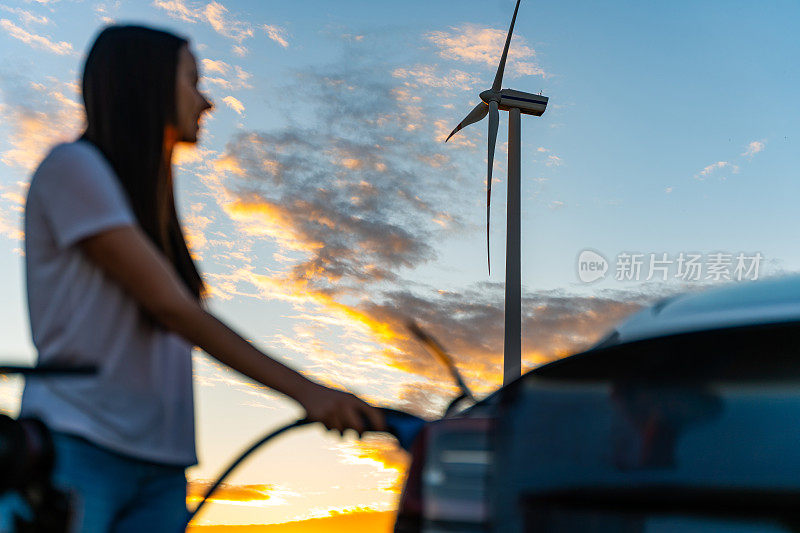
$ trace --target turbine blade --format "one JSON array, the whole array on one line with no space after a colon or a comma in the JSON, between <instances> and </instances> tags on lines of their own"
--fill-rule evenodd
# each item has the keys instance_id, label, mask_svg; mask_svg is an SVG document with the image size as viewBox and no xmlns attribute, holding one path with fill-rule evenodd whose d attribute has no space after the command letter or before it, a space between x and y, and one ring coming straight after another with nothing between
<instances>
[{"instance_id":1,"label":"turbine blade","mask_svg":"<svg viewBox=\"0 0 800 533\"><path fill-rule=\"evenodd\" d=\"M457 132L467 126L483 119L488 112L489 106L485 103L481 101L456 127L449 135L445 141L446 142Z\"/></svg>"},{"instance_id":2,"label":"turbine blade","mask_svg":"<svg viewBox=\"0 0 800 533\"><path fill-rule=\"evenodd\" d=\"M498 102L492 101L489 106L488 145L487 191L487 262L490 275L491 273L489 239L490 213L492 175L493 163L499 120Z\"/></svg>"},{"instance_id":3,"label":"turbine blade","mask_svg":"<svg viewBox=\"0 0 800 533\"><path fill-rule=\"evenodd\" d=\"M520 3L520 0L517 0L516 6L514 12L502 55L500 61L496 75L492 87L492 91L499 91L501 88L502 80L507 58L509 47L513 32L515 21Z\"/></svg>"}]
</instances>

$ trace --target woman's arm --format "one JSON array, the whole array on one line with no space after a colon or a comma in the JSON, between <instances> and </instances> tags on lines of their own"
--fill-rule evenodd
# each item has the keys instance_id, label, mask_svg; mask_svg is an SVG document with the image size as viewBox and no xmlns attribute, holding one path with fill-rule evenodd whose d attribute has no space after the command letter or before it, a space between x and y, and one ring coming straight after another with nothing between
<instances>
[{"instance_id":1,"label":"woman's arm","mask_svg":"<svg viewBox=\"0 0 800 533\"><path fill-rule=\"evenodd\" d=\"M138 227L125 226L108 230L82 240L79 244L83 252L111 278L121 285L157 322L196 345L221 362L247 376L298 401L304 408L309 419L321 422L329 429L337 429L341 432L349 428L361 433L364 428L364 419L368 420L374 429L383 429L383 418L380 412L351 394L327 388L313 382L261 352L211 314L203 310L187 289L171 265Z\"/></svg>"}]
</instances>

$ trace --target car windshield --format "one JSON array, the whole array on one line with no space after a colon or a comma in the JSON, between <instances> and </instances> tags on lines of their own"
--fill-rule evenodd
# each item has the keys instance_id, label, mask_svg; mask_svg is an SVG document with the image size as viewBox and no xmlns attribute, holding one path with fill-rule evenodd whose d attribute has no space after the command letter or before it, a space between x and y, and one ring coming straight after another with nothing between
<instances>
[{"instance_id":1,"label":"car windshield","mask_svg":"<svg viewBox=\"0 0 800 533\"><path fill-rule=\"evenodd\" d=\"M753 381L800 381L800 322L785 323L687 333L604 347L600 347L536 368L530 374L538 377L589 380L617 380L621 379L662 381L670 380Z\"/></svg>"}]
</instances>

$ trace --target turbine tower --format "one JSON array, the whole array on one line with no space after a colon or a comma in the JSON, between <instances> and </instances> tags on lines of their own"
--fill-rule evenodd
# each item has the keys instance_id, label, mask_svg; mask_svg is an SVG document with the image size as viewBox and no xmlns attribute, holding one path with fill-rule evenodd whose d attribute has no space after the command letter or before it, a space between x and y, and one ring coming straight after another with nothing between
<instances>
[{"instance_id":1,"label":"turbine tower","mask_svg":"<svg viewBox=\"0 0 800 533\"><path fill-rule=\"evenodd\" d=\"M521 280L520 249L521 233L520 178L520 114L540 116L544 113L548 101L547 97L509 89L500 89L520 0L517 0L513 16L497 71L491 88L480 93L481 102L457 125L447 138L445 142L461 129L489 115L488 132L487 205L487 258L490 273L489 244L489 228L493 161L499 120L499 110L509 111L507 228L505 305L505 324L503 381L505 385L521 375Z\"/></svg>"}]
</instances>

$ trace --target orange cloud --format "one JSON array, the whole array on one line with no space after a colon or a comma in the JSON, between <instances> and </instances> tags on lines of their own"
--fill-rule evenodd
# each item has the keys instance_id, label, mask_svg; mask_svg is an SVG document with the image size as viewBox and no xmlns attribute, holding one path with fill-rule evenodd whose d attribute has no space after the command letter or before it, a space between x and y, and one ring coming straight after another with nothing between
<instances>
[{"instance_id":1,"label":"orange cloud","mask_svg":"<svg viewBox=\"0 0 800 533\"><path fill-rule=\"evenodd\" d=\"M229 71L230 67L226 62L219 60L204 59L203 58L201 62L204 70L208 72L215 73L225 74Z\"/></svg>"},{"instance_id":2,"label":"orange cloud","mask_svg":"<svg viewBox=\"0 0 800 533\"><path fill-rule=\"evenodd\" d=\"M250 81L252 74L246 71L237 65L231 66L222 61L217 61L202 59L203 67L206 72L211 75L204 75L201 80L207 84L217 86L227 91L233 91L252 88Z\"/></svg>"},{"instance_id":3,"label":"orange cloud","mask_svg":"<svg viewBox=\"0 0 800 533\"><path fill-rule=\"evenodd\" d=\"M47 37L31 33L17 26L8 19L0 19L0 28L4 30L8 35L33 47L54 53L60 55L68 55L73 52L73 48L71 44L65 41L55 42Z\"/></svg>"},{"instance_id":4,"label":"orange cloud","mask_svg":"<svg viewBox=\"0 0 800 533\"><path fill-rule=\"evenodd\" d=\"M363 166L363 162L356 158L345 158L340 161L341 165L351 170L360 168Z\"/></svg>"},{"instance_id":5,"label":"orange cloud","mask_svg":"<svg viewBox=\"0 0 800 533\"><path fill-rule=\"evenodd\" d=\"M253 36L253 30L247 23L234 19L229 14L229 10L219 2L213 1L206 5L203 14L207 21L217 33L240 42L245 39Z\"/></svg>"},{"instance_id":6,"label":"orange cloud","mask_svg":"<svg viewBox=\"0 0 800 533\"><path fill-rule=\"evenodd\" d=\"M311 303L321 306L334 315L342 318L351 327L358 327L373 334L379 341L388 342L399 338L407 339L407 335L393 325L373 317L355 307L339 302L329 293L314 289L307 280L276 276L271 276L249 273L249 281L255 285L266 298L279 298L283 295L285 300L301 303Z\"/></svg>"},{"instance_id":7,"label":"orange cloud","mask_svg":"<svg viewBox=\"0 0 800 533\"><path fill-rule=\"evenodd\" d=\"M200 252L207 247L207 239L205 233L206 227L211 223L211 219L200 214L202 207L200 204L195 204L192 208L192 212L190 215L183 217L183 231L190 251L194 259L201 259ZM196 209L199 205L200 209Z\"/></svg>"},{"instance_id":8,"label":"orange cloud","mask_svg":"<svg viewBox=\"0 0 800 533\"><path fill-rule=\"evenodd\" d=\"M219 386L227 390L238 392L248 397L247 405L256 406L267 409L274 409L281 395L266 387L243 377L196 348L193 354L193 363L194 367L193 380L198 385L206 387Z\"/></svg>"},{"instance_id":9,"label":"orange cloud","mask_svg":"<svg viewBox=\"0 0 800 533\"><path fill-rule=\"evenodd\" d=\"M225 104L236 112L241 116L245 110L245 106L241 101L236 98L232 96L227 96L222 99Z\"/></svg>"},{"instance_id":10,"label":"orange cloud","mask_svg":"<svg viewBox=\"0 0 800 533\"><path fill-rule=\"evenodd\" d=\"M9 126L10 134L7 140L10 148L0 154L0 162L9 167L18 169L28 176L40 162L51 147L58 143L75 139L83 119L83 107L74 100L64 94L63 90L74 92L72 86L51 78L47 80L48 84L33 82L23 76L10 75L0 80L0 92L3 102L0 106L0 122ZM24 238L21 213L24 206L27 181L0 188L0 233L13 240L20 240Z\"/></svg>"},{"instance_id":11,"label":"orange cloud","mask_svg":"<svg viewBox=\"0 0 800 533\"><path fill-rule=\"evenodd\" d=\"M0 120L11 127L10 149L0 154L0 162L10 166L20 167L31 173L50 148L57 143L75 139L84 121L83 107L75 100L65 95L58 87L58 80L49 79L49 86L19 77L6 79L0 88L5 103L0 109ZM70 84L61 84L70 90Z\"/></svg>"},{"instance_id":12,"label":"orange cloud","mask_svg":"<svg viewBox=\"0 0 800 533\"><path fill-rule=\"evenodd\" d=\"M384 471L392 475L392 482L382 489L397 494L401 493L406 471L410 463L410 457L408 453L399 448L393 439L386 437L385 438L375 436L353 442L352 461L344 460L348 462L368 462L374 464Z\"/></svg>"},{"instance_id":13,"label":"orange cloud","mask_svg":"<svg viewBox=\"0 0 800 533\"><path fill-rule=\"evenodd\" d=\"M274 238L283 246L289 249L309 252L321 248L324 244L308 239L301 238L296 234L290 210L286 206L267 201L261 198L253 197L233 200L223 206L226 213L234 220L240 222L244 231L252 235L268 235ZM322 224L331 224L322 217L317 217L317 221Z\"/></svg>"},{"instance_id":14,"label":"orange cloud","mask_svg":"<svg viewBox=\"0 0 800 533\"><path fill-rule=\"evenodd\" d=\"M447 31L435 31L426 35L427 39L439 47L439 53L442 58L472 63L477 63L496 69L507 37L507 29L498 29L488 28L472 24L466 24L460 27L454 27ZM507 68L506 72L518 75L535 75L547 77L547 73L529 59L534 59L536 54L535 50L527 45L525 39L518 34L514 34L509 50Z\"/></svg>"},{"instance_id":15,"label":"orange cloud","mask_svg":"<svg viewBox=\"0 0 800 533\"><path fill-rule=\"evenodd\" d=\"M173 153L173 164L177 166L184 166L186 165L200 163L206 160L213 152L210 150L201 148L196 145L180 143L175 146Z\"/></svg>"},{"instance_id":16,"label":"orange cloud","mask_svg":"<svg viewBox=\"0 0 800 533\"><path fill-rule=\"evenodd\" d=\"M751 158L756 154L764 150L765 146L765 141L751 141L748 145L743 153L739 154L746 157Z\"/></svg>"},{"instance_id":17,"label":"orange cloud","mask_svg":"<svg viewBox=\"0 0 800 533\"><path fill-rule=\"evenodd\" d=\"M314 307L320 309L321 319L328 325L362 333L375 343L357 362L347 363L349 357L324 347L312 332L297 341L285 336L277 340L286 347L308 355L314 360L325 361L326 383L340 385L358 378L375 353L383 353L377 363L423 378L422 382L399 383L401 394L396 398L403 408L422 414L439 415L448 400L456 395L454 384L442 365L421 347L406 331L406 320L412 316L444 344L454 358L467 383L480 397L498 388L502 381L503 311L502 287L498 284L490 290L483 289L484 294L473 290L424 296L398 292L383 296L384 302L377 304L367 297L353 303L342 301L338 295L319 289L308 279L277 274L265 275L246 270L239 273L237 281L252 284L263 298L288 301L303 308ZM605 298L593 298L570 295L552 295L544 293L526 295L523 302L523 371L586 348L598 340L614 324L640 307L648 296L631 294ZM304 314L302 319L317 321L316 317Z\"/></svg>"},{"instance_id":18,"label":"orange cloud","mask_svg":"<svg viewBox=\"0 0 800 533\"><path fill-rule=\"evenodd\" d=\"M433 123L434 129L434 139L439 143L443 143L453 129L463 117L453 116L453 120L449 121L443 119L437 120ZM452 137L448 142L457 146L473 148L477 146L475 142L471 140L471 136L460 134Z\"/></svg>"},{"instance_id":19,"label":"orange cloud","mask_svg":"<svg viewBox=\"0 0 800 533\"><path fill-rule=\"evenodd\" d=\"M239 176L244 176L246 172L240 165L237 159L229 155L225 155L214 160L213 167L216 172L230 172Z\"/></svg>"},{"instance_id":20,"label":"orange cloud","mask_svg":"<svg viewBox=\"0 0 800 533\"><path fill-rule=\"evenodd\" d=\"M0 209L0 234L12 240L21 242L24 238L24 231L21 229L22 225L22 220L14 221L12 215Z\"/></svg>"},{"instance_id":21,"label":"orange cloud","mask_svg":"<svg viewBox=\"0 0 800 533\"><path fill-rule=\"evenodd\" d=\"M478 76L456 69L452 69L447 72L439 72L434 65L418 65L408 68L399 67L391 72L393 77L405 80L404 85L411 88L429 87L439 89L470 90L477 86L482 81Z\"/></svg>"},{"instance_id":22,"label":"orange cloud","mask_svg":"<svg viewBox=\"0 0 800 533\"><path fill-rule=\"evenodd\" d=\"M155 0L152 5L167 11L168 16L188 22L196 22L199 17L196 11L187 6L183 0Z\"/></svg>"},{"instance_id":23,"label":"orange cloud","mask_svg":"<svg viewBox=\"0 0 800 533\"><path fill-rule=\"evenodd\" d=\"M286 30L278 26L274 25L264 24L262 27L267 34L269 38L277 43L282 47L286 48L290 45L286 39Z\"/></svg>"},{"instance_id":24,"label":"orange cloud","mask_svg":"<svg viewBox=\"0 0 800 533\"><path fill-rule=\"evenodd\" d=\"M367 510L355 510L350 512L342 512L328 517L289 522L280 524L260 525L229 526L225 525L205 526L192 526L187 529L187 533L392 533L396 513Z\"/></svg>"},{"instance_id":25,"label":"orange cloud","mask_svg":"<svg viewBox=\"0 0 800 533\"><path fill-rule=\"evenodd\" d=\"M273 489L272 485L263 484L241 485L234 485L222 483L215 491L208 501L220 501L243 502L265 501L270 499L270 493ZM213 482L208 481L190 481L187 485L187 504L192 505L196 505L210 488Z\"/></svg>"},{"instance_id":26,"label":"orange cloud","mask_svg":"<svg viewBox=\"0 0 800 533\"><path fill-rule=\"evenodd\" d=\"M210 1L203 6L197 3L187 4L185 0L154 0L152 5L165 11L168 16L189 23L206 22L218 34L237 42L232 48L234 54L242 57L246 55L248 50L242 43L255 35L254 28L258 26L246 20L242 20L236 15L231 13L227 7L218 1ZM283 47L289 47L286 38L286 30L276 25L264 24L260 26L265 32L268 38L276 42Z\"/></svg>"},{"instance_id":27,"label":"orange cloud","mask_svg":"<svg viewBox=\"0 0 800 533\"><path fill-rule=\"evenodd\" d=\"M37 24L46 25L52 22L45 16L41 16L20 8L14 8L0 4L0 10L15 14L24 25Z\"/></svg>"},{"instance_id":28,"label":"orange cloud","mask_svg":"<svg viewBox=\"0 0 800 533\"><path fill-rule=\"evenodd\" d=\"M721 169L726 168L730 169L734 173L739 173L739 168L738 166L727 161L718 161L707 166L694 176L694 178L699 180L703 180L708 177L713 173Z\"/></svg>"}]
</instances>

